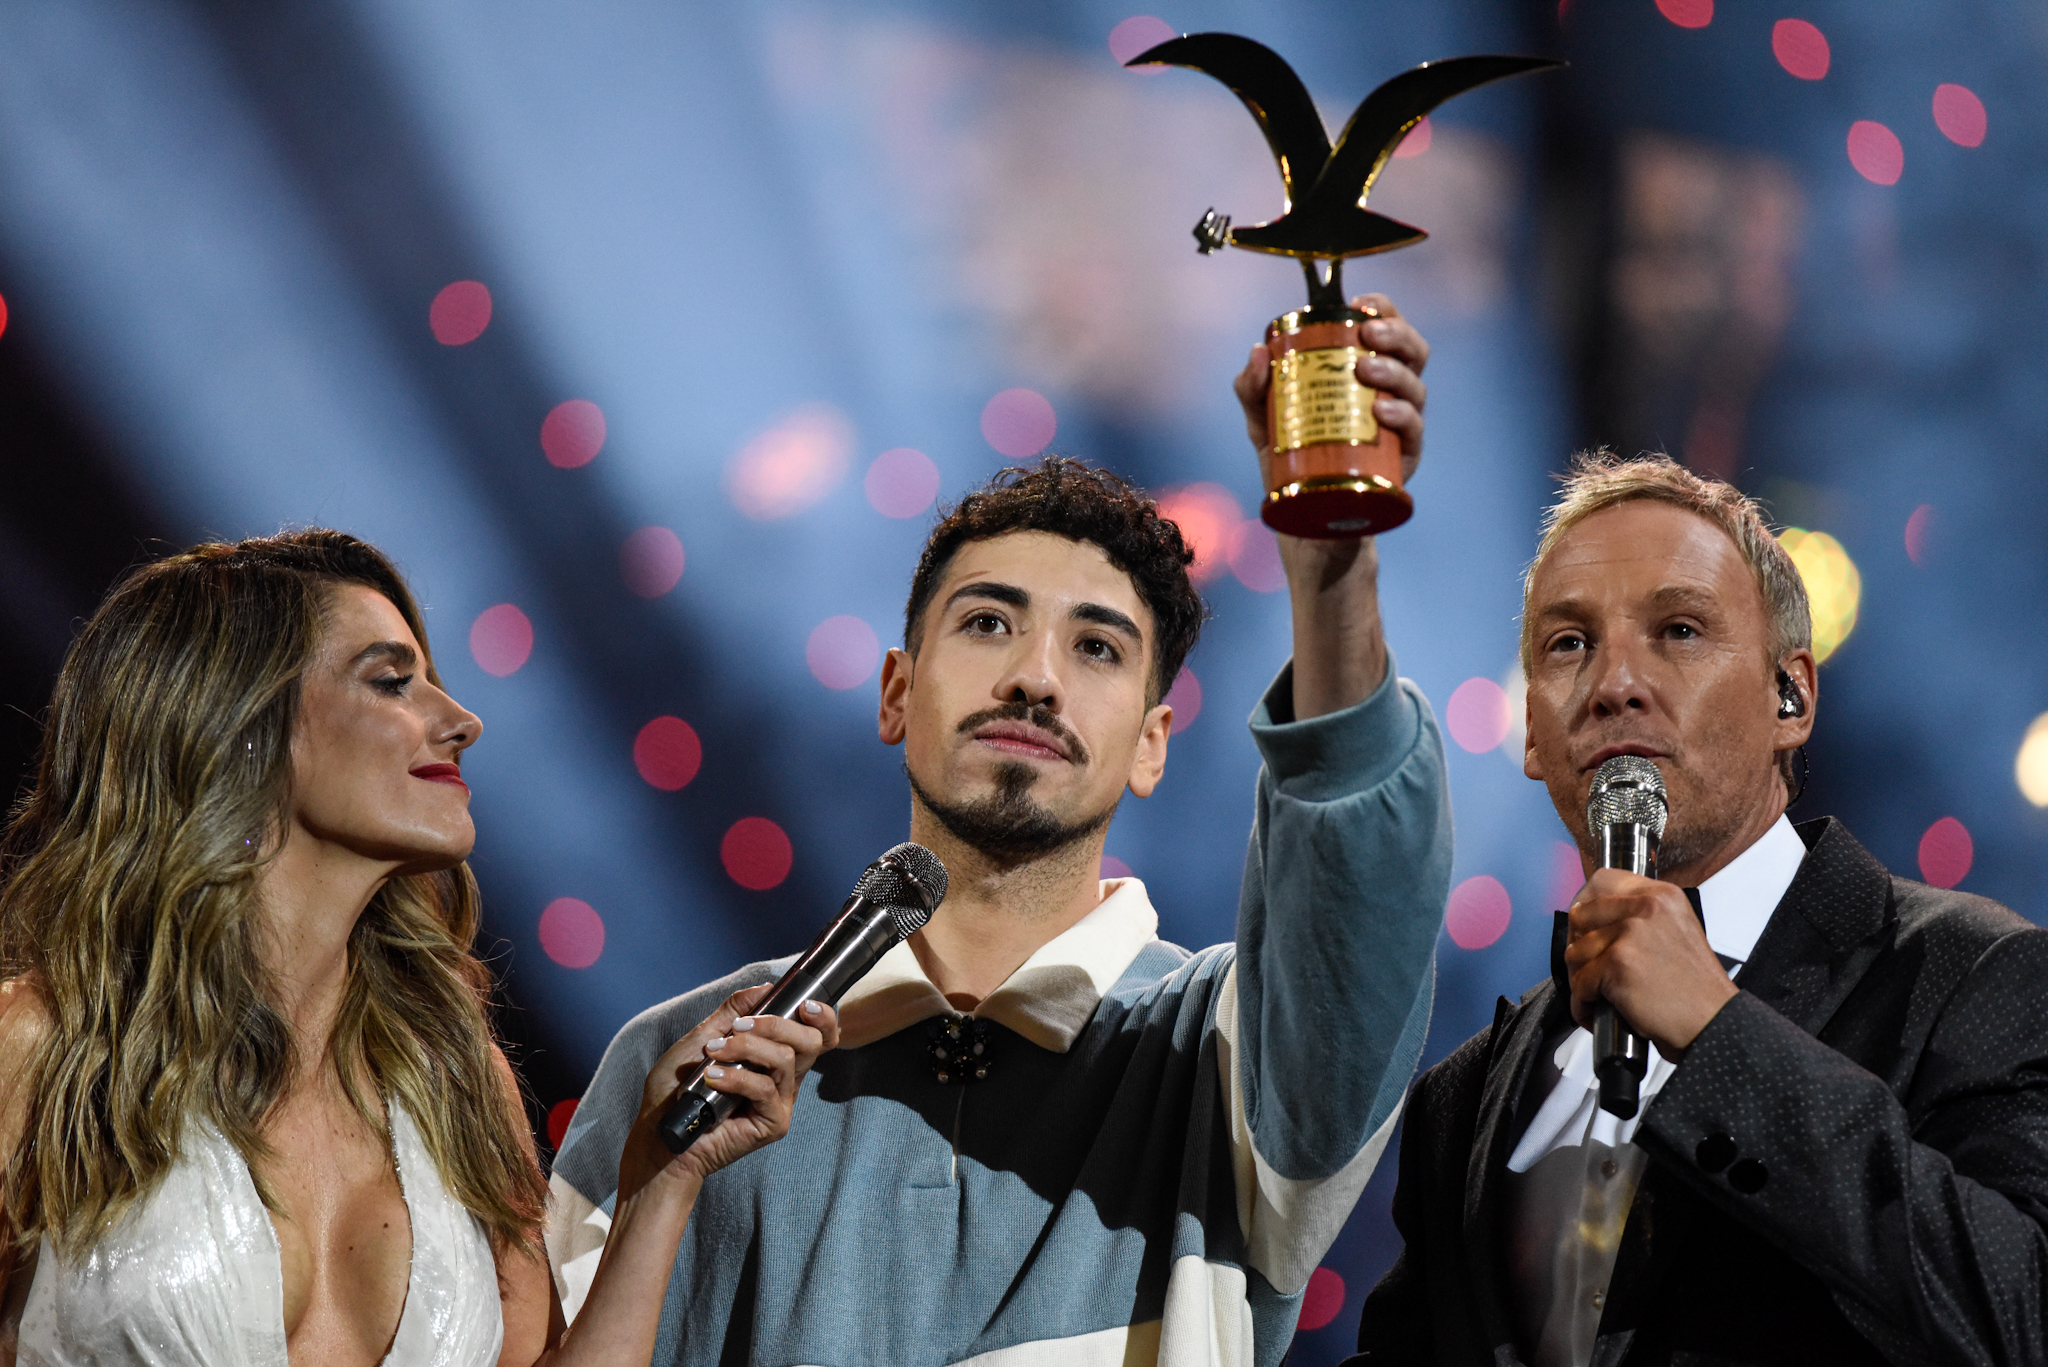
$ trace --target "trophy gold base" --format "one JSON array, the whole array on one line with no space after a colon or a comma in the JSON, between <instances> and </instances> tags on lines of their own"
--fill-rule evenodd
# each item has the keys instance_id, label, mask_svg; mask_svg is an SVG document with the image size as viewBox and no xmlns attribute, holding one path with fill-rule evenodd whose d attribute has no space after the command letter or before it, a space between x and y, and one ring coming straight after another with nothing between
<instances>
[{"instance_id":1,"label":"trophy gold base","mask_svg":"<svg viewBox=\"0 0 2048 1367\"><path fill-rule=\"evenodd\" d=\"M1401 484L1401 449L1398 435L1381 427L1372 411L1377 391L1356 380L1356 361L1369 353L1358 330L1372 316L1352 308L1311 307L1282 315L1270 323L1265 336L1274 369L1268 404L1269 431L1274 449L1260 518L1277 532L1311 539L1356 539L1398 527L1412 516L1413 501Z\"/></svg>"}]
</instances>

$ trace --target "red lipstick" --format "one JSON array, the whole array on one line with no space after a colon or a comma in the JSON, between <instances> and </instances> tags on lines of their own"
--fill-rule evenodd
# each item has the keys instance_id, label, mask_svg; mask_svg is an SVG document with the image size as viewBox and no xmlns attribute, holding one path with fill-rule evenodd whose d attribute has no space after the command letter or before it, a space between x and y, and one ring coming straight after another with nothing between
<instances>
[{"instance_id":1,"label":"red lipstick","mask_svg":"<svg viewBox=\"0 0 2048 1367\"><path fill-rule=\"evenodd\" d=\"M448 783L469 792L468 786L461 777L459 766L452 763L437 763L416 768L410 771L413 777L432 782Z\"/></svg>"}]
</instances>

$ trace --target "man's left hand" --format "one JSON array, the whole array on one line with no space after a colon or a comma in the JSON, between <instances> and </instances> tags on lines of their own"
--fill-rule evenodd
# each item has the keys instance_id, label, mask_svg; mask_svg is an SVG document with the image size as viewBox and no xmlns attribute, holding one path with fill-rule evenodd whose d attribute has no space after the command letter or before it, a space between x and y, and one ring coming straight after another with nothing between
<instances>
[{"instance_id":1,"label":"man's left hand","mask_svg":"<svg viewBox=\"0 0 2048 1367\"><path fill-rule=\"evenodd\" d=\"M1580 1025L1591 1028L1600 1000L1611 1002L1631 1028L1652 1040L1666 1057L1677 1059L1737 989L1722 966L1681 888L1615 868L1595 871L1570 908L1570 939L1564 956L1570 975L1573 1016Z\"/></svg>"}]
</instances>

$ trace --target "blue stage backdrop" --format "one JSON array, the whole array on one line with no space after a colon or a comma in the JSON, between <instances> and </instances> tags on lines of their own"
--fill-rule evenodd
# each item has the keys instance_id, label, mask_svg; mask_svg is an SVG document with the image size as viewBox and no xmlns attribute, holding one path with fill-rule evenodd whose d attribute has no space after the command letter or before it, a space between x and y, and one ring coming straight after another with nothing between
<instances>
[{"instance_id":1,"label":"blue stage backdrop","mask_svg":"<svg viewBox=\"0 0 2048 1367\"><path fill-rule=\"evenodd\" d=\"M1550 917L1581 879L1543 790L1520 775L1519 581L1554 474L1577 445L1662 446L1773 501L1841 643L1824 668L1807 816L1836 812L1893 868L2048 914L2047 465L2047 22L2021 2L1773 7L1744 0L1201 2L1147 16L1104 4L315 0L288 6L136 0L15 0L0 11L0 341L102 463L107 515L167 545L323 523L386 546L414 578L449 688L486 722L469 760L488 928L541 1127L577 1095L614 1031L637 1010L748 960L796 950L907 821L899 758L874 737L876 675L934 508L1046 448L1111 466L1165 498L1194 538L1214 621L1180 682L1167 782L1112 826L1108 863L1146 879L1169 938L1194 947L1230 937L1256 767L1242 721L1287 652L1287 611L1229 381L1268 318L1301 298L1291 265L1242 253L1197 257L1187 230L1210 205L1247 222L1278 211L1280 185L1253 122L1221 86L1189 71L1127 72L1116 60L1177 29L1245 32L1291 58L1335 126L1371 86L1419 60L1488 51L1565 55L1573 68L1462 97L1411 135L1371 202L1433 233L1422 247L1352 265L1350 284L1389 292L1432 340L1428 442L1413 521L1382 543L1391 643L1446 725L1459 844L1428 1062L1544 973ZM65 450L14 435L0 495L0 556L21 709L39 707L72 621L97 596L14 491L63 487ZM1366 1291L1394 1257L1391 1156L1311 1289L1296 1364L1342 1357Z\"/></svg>"}]
</instances>

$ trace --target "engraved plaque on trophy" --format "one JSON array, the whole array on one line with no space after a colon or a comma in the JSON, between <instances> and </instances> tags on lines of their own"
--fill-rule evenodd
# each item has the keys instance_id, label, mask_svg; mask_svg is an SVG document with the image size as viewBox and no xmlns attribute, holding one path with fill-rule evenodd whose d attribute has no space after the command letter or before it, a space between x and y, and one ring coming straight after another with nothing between
<instances>
[{"instance_id":1,"label":"engraved plaque on trophy","mask_svg":"<svg viewBox=\"0 0 2048 1367\"><path fill-rule=\"evenodd\" d=\"M1377 392L1356 379L1356 362L1370 352L1360 328L1373 316L1347 305L1341 281L1342 260L1418 243L1427 233L1365 208L1370 189L1403 137L1433 109L1458 93L1506 76L1563 65L1548 58L1476 56L1425 63L1386 81L1363 100L1333 146L1301 80L1277 54L1255 41L1233 34L1205 33L1170 39L1134 57L1127 65L1175 65L1203 71L1228 85L1256 118L1278 164L1284 191L1283 214L1269 223L1240 227L1211 209L1193 231L1204 254L1229 246L1298 258L1307 277L1309 304L1274 319L1265 332L1273 367L1268 416L1273 455L1260 517L1278 532L1312 538L1357 538L1397 527L1412 514L1412 499L1402 485L1398 435L1381 428L1372 409Z\"/></svg>"}]
</instances>

